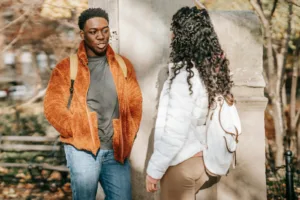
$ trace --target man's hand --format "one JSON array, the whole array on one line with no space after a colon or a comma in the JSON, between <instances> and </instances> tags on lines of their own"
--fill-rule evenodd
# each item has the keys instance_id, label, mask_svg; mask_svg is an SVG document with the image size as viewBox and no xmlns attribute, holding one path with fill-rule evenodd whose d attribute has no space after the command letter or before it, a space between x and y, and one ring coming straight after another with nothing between
<instances>
[{"instance_id":1,"label":"man's hand","mask_svg":"<svg viewBox=\"0 0 300 200\"><path fill-rule=\"evenodd\" d=\"M157 185L157 184L159 181L159 179L155 179L151 177L148 175L146 177L146 188L147 192L154 192L158 190Z\"/></svg>"}]
</instances>

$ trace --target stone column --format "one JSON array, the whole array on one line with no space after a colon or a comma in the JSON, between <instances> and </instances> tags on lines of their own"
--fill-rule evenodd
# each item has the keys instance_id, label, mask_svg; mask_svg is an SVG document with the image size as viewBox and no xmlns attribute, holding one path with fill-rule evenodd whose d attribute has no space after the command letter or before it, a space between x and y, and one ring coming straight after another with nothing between
<instances>
[{"instance_id":1,"label":"stone column","mask_svg":"<svg viewBox=\"0 0 300 200\"><path fill-rule=\"evenodd\" d=\"M3 33L3 32L4 31L0 32L0 48L1 50L4 49L4 45L5 37ZM3 53L0 52L0 71L4 69L5 66L4 65ZM0 27L3 27L4 26L4 22L3 17L4 16L0 15Z\"/></svg>"},{"instance_id":2,"label":"stone column","mask_svg":"<svg viewBox=\"0 0 300 200\"><path fill-rule=\"evenodd\" d=\"M222 177L217 184L207 189L201 190L197 196L198 200L212 200L216 199L220 200L257 199L266 199L265 155L264 111L268 100L264 96L264 91L265 83L262 75L263 69L263 51L261 29L258 19L254 13L243 11L236 11L234 12L211 12L211 17L216 31L220 39L221 44L227 55L230 61L230 67L233 74L233 79L235 84L233 91L237 100L237 106L242 124L242 135L240 136L237 153L237 160L238 164L236 169L232 169L227 177Z\"/></svg>"},{"instance_id":3,"label":"stone column","mask_svg":"<svg viewBox=\"0 0 300 200\"><path fill-rule=\"evenodd\" d=\"M206 200L239 200L266 199L265 158L264 111L267 101L263 93L265 85L262 74L262 58L263 52L261 31L258 18L251 12L244 11L242 12L210 12L212 19L221 43L230 61L230 66L235 84L233 91L236 97L238 110L241 118L243 135L241 135L237 153L238 165L236 169L232 170L228 176L213 180L207 189L203 188L197 195L197 199ZM145 169L153 150L153 129L156 117L158 99L164 79L164 73L168 62L170 39L170 25L172 16L181 6L193 6L193 1L175 0L129 0L118 2L119 10L118 14L111 16L119 19L119 52L128 58L134 65L143 94L143 116L141 126L131 154L133 199L138 200L159 199L157 194L148 194L145 190ZM89 5L95 7L101 7L110 12L108 4L119 0L89 0Z\"/></svg>"}]
</instances>

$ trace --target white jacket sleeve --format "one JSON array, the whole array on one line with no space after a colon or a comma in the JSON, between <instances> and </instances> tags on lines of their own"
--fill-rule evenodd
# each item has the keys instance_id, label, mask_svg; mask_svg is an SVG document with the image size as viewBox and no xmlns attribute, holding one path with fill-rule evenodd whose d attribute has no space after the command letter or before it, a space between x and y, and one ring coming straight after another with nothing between
<instances>
[{"instance_id":1,"label":"white jacket sleeve","mask_svg":"<svg viewBox=\"0 0 300 200\"><path fill-rule=\"evenodd\" d=\"M153 178L160 179L164 174L168 168L172 160L180 150L185 142L191 122L192 118L192 113L194 106L193 95L191 95L189 90L189 86L187 82L187 72L184 70L182 70L173 81L170 90L165 84L162 94L169 96L165 97L166 101L163 96L160 99L158 111L158 115L164 116L162 117L158 116L155 129L155 134L154 151L149 162L147 169L147 174ZM157 137L158 131L161 131L161 136ZM169 90L169 92L163 91L165 90ZM162 112L163 109L166 112ZM165 121L158 121L163 120Z\"/></svg>"}]
</instances>

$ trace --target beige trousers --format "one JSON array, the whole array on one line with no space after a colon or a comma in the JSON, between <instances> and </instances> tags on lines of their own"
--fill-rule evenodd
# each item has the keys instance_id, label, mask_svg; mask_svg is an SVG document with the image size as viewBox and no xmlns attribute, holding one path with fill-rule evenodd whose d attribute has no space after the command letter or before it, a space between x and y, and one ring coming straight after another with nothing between
<instances>
[{"instance_id":1,"label":"beige trousers","mask_svg":"<svg viewBox=\"0 0 300 200\"><path fill-rule=\"evenodd\" d=\"M203 157L193 157L175 166L170 166L161 180L160 186L161 190L160 196L160 200L195 200L196 193L198 192L200 188L209 178L205 171L205 169L203 161Z\"/></svg>"}]
</instances>

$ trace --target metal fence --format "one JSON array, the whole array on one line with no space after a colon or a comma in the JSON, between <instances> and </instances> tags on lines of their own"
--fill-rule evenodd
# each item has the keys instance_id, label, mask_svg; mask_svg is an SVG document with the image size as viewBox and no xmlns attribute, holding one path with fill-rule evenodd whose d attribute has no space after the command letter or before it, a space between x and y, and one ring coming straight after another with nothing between
<instances>
[{"instance_id":1,"label":"metal fence","mask_svg":"<svg viewBox=\"0 0 300 200\"><path fill-rule=\"evenodd\" d=\"M295 168L296 164L296 162L293 162L292 152L288 150L285 154L285 162L286 164L280 167L274 168L273 169L269 167L266 171L267 183L267 187L268 195L267 193L268 200L296 200L300 199L300 170Z\"/></svg>"}]
</instances>

